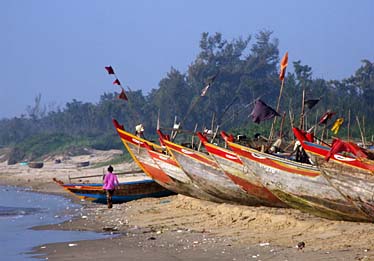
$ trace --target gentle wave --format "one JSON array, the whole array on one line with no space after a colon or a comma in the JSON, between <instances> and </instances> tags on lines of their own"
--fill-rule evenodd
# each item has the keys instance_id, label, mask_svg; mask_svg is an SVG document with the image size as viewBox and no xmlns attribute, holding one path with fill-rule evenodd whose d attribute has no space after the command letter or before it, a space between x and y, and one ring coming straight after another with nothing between
<instances>
[{"instance_id":1,"label":"gentle wave","mask_svg":"<svg viewBox=\"0 0 374 261\"><path fill-rule=\"evenodd\" d=\"M0 217L7 217L22 216L39 213L43 212L41 208L34 208L16 207L0 206Z\"/></svg>"}]
</instances>

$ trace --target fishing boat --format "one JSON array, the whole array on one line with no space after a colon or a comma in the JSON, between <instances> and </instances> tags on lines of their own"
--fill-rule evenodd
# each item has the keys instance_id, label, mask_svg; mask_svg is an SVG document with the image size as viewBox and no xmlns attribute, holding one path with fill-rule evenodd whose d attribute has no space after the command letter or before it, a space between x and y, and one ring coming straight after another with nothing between
<instances>
[{"instance_id":1,"label":"fishing boat","mask_svg":"<svg viewBox=\"0 0 374 261\"><path fill-rule=\"evenodd\" d=\"M206 192L232 204L242 204L244 205L259 206L263 203L255 197L246 193L241 187L232 182L219 167L217 163L206 154L180 145L167 140L162 140L168 150L178 163L186 174L202 189Z\"/></svg>"},{"instance_id":2,"label":"fishing boat","mask_svg":"<svg viewBox=\"0 0 374 261\"><path fill-rule=\"evenodd\" d=\"M266 188L262 184L256 176L245 170L245 166L240 159L234 152L211 143L208 140L202 133L198 132L197 134L200 140L210 155L224 172L234 183L238 185L249 194L255 197L262 202L262 205L274 207L288 207L288 205L281 201Z\"/></svg>"},{"instance_id":3,"label":"fishing boat","mask_svg":"<svg viewBox=\"0 0 374 261\"><path fill-rule=\"evenodd\" d=\"M149 178L145 179L125 182L120 182L119 187L115 191L113 197L113 203L122 203L143 198L150 197L161 197L168 196L174 194L172 191L168 190ZM68 191L74 194L79 198L97 203L107 203L106 192L102 189L103 185L102 183L70 183L66 184L60 180L54 178L53 180L58 184Z\"/></svg>"},{"instance_id":4,"label":"fishing boat","mask_svg":"<svg viewBox=\"0 0 374 261\"><path fill-rule=\"evenodd\" d=\"M370 218L343 196L335 189L321 173L317 167L309 164L297 162L286 158L271 154L258 151L249 147L241 145L229 140L226 140L229 146L241 159L247 168L247 171L258 177L262 184L281 200L292 207L317 216L333 220L362 221L370 221Z\"/></svg>"},{"instance_id":5,"label":"fishing boat","mask_svg":"<svg viewBox=\"0 0 374 261\"><path fill-rule=\"evenodd\" d=\"M162 152L164 148L154 143L125 131L124 127L118 123L114 118L113 123L124 145L129 152L133 159L145 173L153 179L162 186L176 193L181 194L192 197L196 194L190 192L192 191L187 187L182 182L167 175L154 161L150 155L148 151L149 149Z\"/></svg>"},{"instance_id":6,"label":"fishing boat","mask_svg":"<svg viewBox=\"0 0 374 261\"><path fill-rule=\"evenodd\" d=\"M359 208L374 220L374 160L369 158L367 154L356 145L348 142L338 141L335 142L335 146L330 147L315 143L307 139L305 135L301 130L294 128L294 132L307 154L311 157L313 162L321 171L323 175L327 178L331 185L335 188L350 201L354 203Z\"/></svg>"},{"instance_id":7,"label":"fishing boat","mask_svg":"<svg viewBox=\"0 0 374 261\"><path fill-rule=\"evenodd\" d=\"M354 168L362 169L366 169L374 173L374 165L372 160L367 160L368 156L366 152L355 144L351 142L345 142L343 143L350 147L350 151L344 153L344 151L340 151L334 152L331 147L331 146L325 143L319 144L315 142L312 135L295 127L293 129L294 134L301 144L301 145L311 160L313 164L320 165L327 160L327 156L329 159L329 161L344 165L350 166ZM340 139L336 139L341 143L342 142Z\"/></svg>"},{"instance_id":8,"label":"fishing boat","mask_svg":"<svg viewBox=\"0 0 374 261\"><path fill-rule=\"evenodd\" d=\"M185 187L189 192L189 194L196 198L214 202L222 202L222 200L210 194L205 192L189 178L174 159L173 160L172 156L165 153L161 153L150 148L148 152L156 164L172 179L178 181L180 185Z\"/></svg>"}]
</instances>

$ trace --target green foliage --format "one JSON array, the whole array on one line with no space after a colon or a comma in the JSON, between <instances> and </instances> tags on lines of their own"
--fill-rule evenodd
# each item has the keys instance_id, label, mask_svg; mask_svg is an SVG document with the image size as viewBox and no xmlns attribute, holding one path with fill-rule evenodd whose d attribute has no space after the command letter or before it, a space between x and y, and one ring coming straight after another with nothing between
<instances>
[{"instance_id":1,"label":"green foliage","mask_svg":"<svg viewBox=\"0 0 374 261\"><path fill-rule=\"evenodd\" d=\"M90 139L90 143L89 144L93 149L102 150L118 149L122 149L123 147L123 145L117 134L118 133L110 132L106 132L108 133L103 133L103 135L97 137L92 139Z\"/></svg>"},{"instance_id":2,"label":"green foliage","mask_svg":"<svg viewBox=\"0 0 374 261\"><path fill-rule=\"evenodd\" d=\"M68 149L73 146L76 147L82 147L87 146L87 143L82 140L74 138L68 135L60 133L52 134L41 133L34 136L17 144L17 149L24 152L24 158L29 160L33 160L38 159L47 154L54 153L62 152Z\"/></svg>"},{"instance_id":3,"label":"green foliage","mask_svg":"<svg viewBox=\"0 0 374 261\"><path fill-rule=\"evenodd\" d=\"M103 162L99 162L99 163L93 165L92 167L96 168L103 167L107 167L109 165L115 165L120 164L124 162L128 162L132 159L130 154L126 151L123 155L118 155L116 156L112 159L108 161Z\"/></svg>"},{"instance_id":4,"label":"green foliage","mask_svg":"<svg viewBox=\"0 0 374 261\"><path fill-rule=\"evenodd\" d=\"M169 128L164 132L169 132L176 116L177 122L182 122L183 128L191 130L197 125L197 131L219 124L221 129L244 134L251 137L257 132L267 137L270 129L271 121L259 124L253 124L249 116L255 99L260 98L275 109L280 91L278 39L273 38L271 31L261 31L255 35L226 41L220 33L213 34L203 33L200 42L200 51L185 72L180 72L172 67L164 78L160 80L158 88L145 95L140 90L128 92L129 102L117 99L118 93L104 93L97 104L87 103L75 100L68 102L64 108L46 113L41 104L41 94L35 100L35 106L27 108L29 117L24 116L0 120L0 145L16 147L22 150L28 158L36 158L54 151L61 151L72 146L83 146L98 149L124 148L111 121L114 117L132 134L136 125L142 123L145 127L145 137L156 140L155 131L159 112L161 128ZM291 122L298 126L301 110L302 91L305 90L306 99L322 99L315 108L305 111L305 120L307 128L313 126L322 114L329 109L336 112L335 117L342 117L346 119L339 135L347 135L348 114L350 113L350 133L356 137L360 135L356 119L357 115L366 129L365 134L370 138L374 125L374 105L374 64L367 60L362 60L362 66L350 77L340 81L334 80L314 79L311 67L297 60L293 62L295 73L288 71L284 85L282 98L280 103L279 114L286 114L283 130L291 138ZM211 76L217 76L204 97L199 96ZM279 129L281 120L279 118L275 130ZM290 60L293 53L290 49Z\"/></svg>"}]
</instances>

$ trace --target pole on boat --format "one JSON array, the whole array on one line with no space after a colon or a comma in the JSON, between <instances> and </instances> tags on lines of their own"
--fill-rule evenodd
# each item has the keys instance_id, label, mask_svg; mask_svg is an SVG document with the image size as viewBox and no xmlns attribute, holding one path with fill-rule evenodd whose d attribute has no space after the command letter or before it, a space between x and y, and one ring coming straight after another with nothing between
<instances>
[{"instance_id":1,"label":"pole on boat","mask_svg":"<svg viewBox=\"0 0 374 261\"><path fill-rule=\"evenodd\" d=\"M195 134L197 130L198 125L196 122L195 126L194 131L191 137L191 145L193 149L194 147L194 140Z\"/></svg>"},{"instance_id":2,"label":"pole on boat","mask_svg":"<svg viewBox=\"0 0 374 261\"><path fill-rule=\"evenodd\" d=\"M282 116L282 118L280 126L280 138L282 138L283 132L283 128L285 120L286 114L286 112L284 112Z\"/></svg>"},{"instance_id":3,"label":"pole on boat","mask_svg":"<svg viewBox=\"0 0 374 261\"><path fill-rule=\"evenodd\" d=\"M273 123L272 123L269 137L268 139L270 143L271 142L273 138L274 133L274 129L277 121L277 117L274 117ZM276 111L278 112L280 105L281 98L283 90L284 82L284 78L281 83L280 93L279 94L277 102Z\"/></svg>"},{"instance_id":4,"label":"pole on boat","mask_svg":"<svg viewBox=\"0 0 374 261\"><path fill-rule=\"evenodd\" d=\"M300 123L299 128L302 130L304 130L304 120L305 104L304 106L305 100L305 88L303 88L302 95L302 104L301 108Z\"/></svg>"},{"instance_id":5,"label":"pole on boat","mask_svg":"<svg viewBox=\"0 0 374 261\"><path fill-rule=\"evenodd\" d=\"M280 66L280 70L279 79L281 80L281 84L280 91L277 102L276 111L278 112L282 95L283 91L285 77L286 69L288 65L288 52L286 52L281 61ZM270 133L268 141L271 143L273 136L275 126L277 119L275 116L272 124Z\"/></svg>"},{"instance_id":6,"label":"pole on boat","mask_svg":"<svg viewBox=\"0 0 374 261\"><path fill-rule=\"evenodd\" d=\"M322 143L324 141L325 129L326 131L326 126L325 124L322 130L321 139Z\"/></svg>"},{"instance_id":7,"label":"pole on boat","mask_svg":"<svg viewBox=\"0 0 374 261\"><path fill-rule=\"evenodd\" d=\"M131 171L119 172L115 174L117 175L128 175L133 174L144 173L143 170L129 170ZM94 175L82 176L72 177L68 176L69 178L69 183L70 181L71 180L84 178L97 177L101 177L104 175L102 174L98 175ZM105 172L103 168L103 172L105 175Z\"/></svg>"},{"instance_id":8,"label":"pole on boat","mask_svg":"<svg viewBox=\"0 0 374 261\"><path fill-rule=\"evenodd\" d=\"M348 136L347 138L349 142L350 140L350 126L351 116L351 112L349 108L348 113L348 125L347 127L348 131L348 135L347 133Z\"/></svg>"},{"instance_id":9,"label":"pole on boat","mask_svg":"<svg viewBox=\"0 0 374 261\"><path fill-rule=\"evenodd\" d=\"M218 131L220 127L220 125L217 125L216 128L216 130L214 131L212 139L211 138L211 143L213 143L217 135Z\"/></svg>"},{"instance_id":10,"label":"pole on boat","mask_svg":"<svg viewBox=\"0 0 374 261\"><path fill-rule=\"evenodd\" d=\"M364 140L364 146L366 149L366 136L365 121L365 117L363 114L362 121L362 125Z\"/></svg>"},{"instance_id":11,"label":"pole on boat","mask_svg":"<svg viewBox=\"0 0 374 261\"><path fill-rule=\"evenodd\" d=\"M215 75L208 78L206 86L203 88L201 93L195 100L191 105L188 110L186 114L183 118L181 122L180 121L179 126L183 126L183 124L186 119L192 111L196 105L197 105L201 98L205 96L209 88L211 87L215 80L218 75L218 73L215 74Z\"/></svg>"},{"instance_id":12,"label":"pole on boat","mask_svg":"<svg viewBox=\"0 0 374 261\"><path fill-rule=\"evenodd\" d=\"M318 115L319 111L317 108L315 120L315 125L313 126L315 126L313 135L316 136L318 127Z\"/></svg>"},{"instance_id":13,"label":"pole on boat","mask_svg":"<svg viewBox=\"0 0 374 261\"><path fill-rule=\"evenodd\" d=\"M156 126L156 130L160 130L160 107L158 110L157 121Z\"/></svg>"},{"instance_id":14,"label":"pole on boat","mask_svg":"<svg viewBox=\"0 0 374 261\"><path fill-rule=\"evenodd\" d=\"M361 139L364 147L365 147L365 141L363 131L362 131L360 122L358 116L356 116L356 120L358 124L359 130L361 135Z\"/></svg>"}]
</instances>

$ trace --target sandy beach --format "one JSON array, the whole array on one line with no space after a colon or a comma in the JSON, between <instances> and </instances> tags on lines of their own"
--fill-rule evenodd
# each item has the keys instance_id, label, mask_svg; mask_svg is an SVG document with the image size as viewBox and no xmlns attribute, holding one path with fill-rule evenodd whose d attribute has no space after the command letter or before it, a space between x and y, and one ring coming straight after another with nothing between
<instances>
[{"instance_id":1,"label":"sandy beach","mask_svg":"<svg viewBox=\"0 0 374 261\"><path fill-rule=\"evenodd\" d=\"M336 221L327 220L309 215L293 209L281 209L262 207L252 207L213 203L178 195L161 198L148 198L121 204L116 204L112 210L103 205L78 200L52 181L54 177L67 182L69 177L85 176L102 174L104 167L93 168L95 163L104 162L121 153L121 151L113 150L111 151L93 151L88 155L70 157L56 165L54 156L45 160L43 169L35 169L19 165L9 165L5 162L0 163L0 184L14 185L33 188L33 190L46 193L57 193L71 198L82 205L81 211L73 219L61 224L44 226L35 229L54 229L88 231L94 231L113 234L113 238L97 240L49 244L35 247L35 253L41 254L49 260L207 260L374 260L374 224ZM134 163L125 163L113 166L117 172L138 168ZM77 168L77 163L90 160L90 167ZM299 242L304 242L306 246L302 249L296 248ZM95 181L94 177L89 181Z\"/></svg>"}]
</instances>

